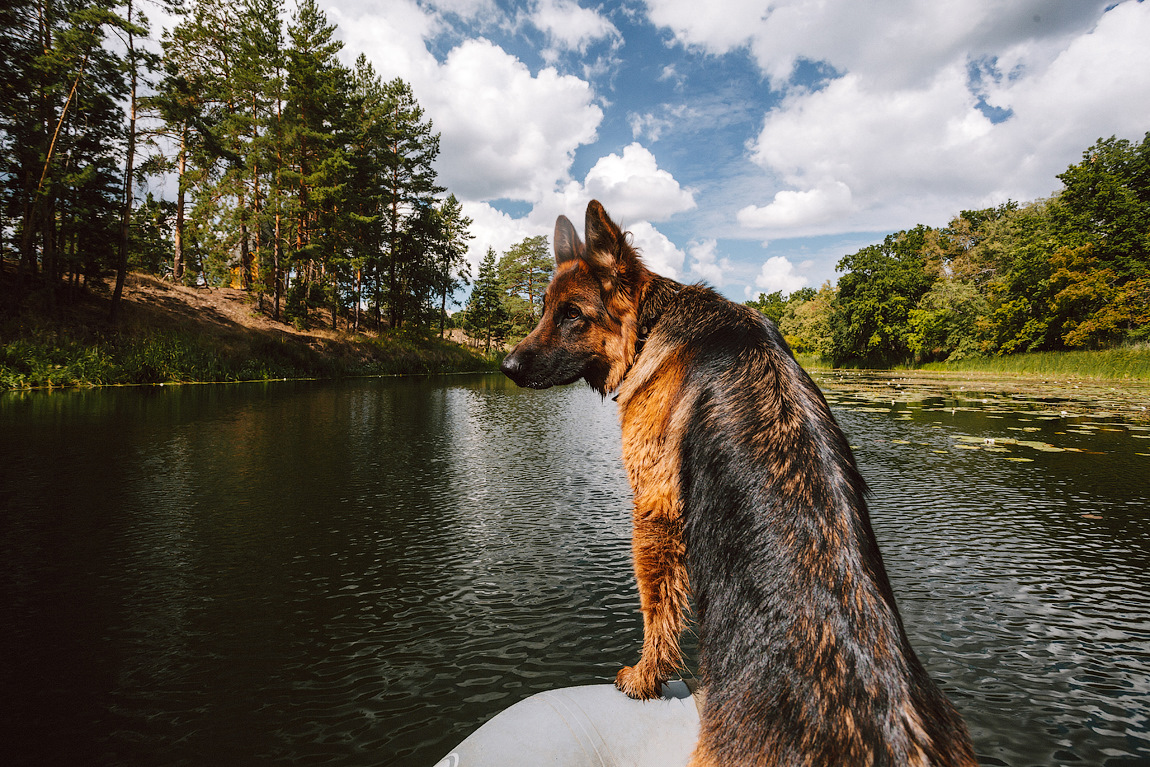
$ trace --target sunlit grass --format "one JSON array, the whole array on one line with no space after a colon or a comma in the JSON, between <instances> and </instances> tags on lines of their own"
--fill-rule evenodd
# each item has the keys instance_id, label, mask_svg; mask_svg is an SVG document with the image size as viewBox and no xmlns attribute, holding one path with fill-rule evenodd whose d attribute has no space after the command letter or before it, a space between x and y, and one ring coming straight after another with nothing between
<instances>
[{"instance_id":1,"label":"sunlit grass","mask_svg":"<svg viewBox=\"0 0 1150 767\"><path fill-rule=\"evenodd\" d=\"M432 374L495 370L499 360L486 358L457 345L423 333L402 331L376 337L334 338L311 344L287 341L281 336L256 336L240 346L192 333L160 332L137 336L117 335L79 339L65 334L43 332L16 339L0 347L0 390L124 384L249 381L289 378L336 378L350 376L406 374Z\"/></svg>"},{"instance_id":2,"label":"sunlit grass","mask_svg":"<svg viewBox=\"0 0 1150 767\"><path fill-rule=\"evenodd\" d=\"M1150 380L1150 346L1141 345L1106 350L1090 351L1037 352L998 357L968 359L955 362L928 363L921 366L922 370L1033 376Z\"/></svg>"},{"instance_id":3,"label":"sunlit grass","mask_svg":"<svg viewBox=\"0 0 1150 767\"><path fill-rule=\"evenodd\" d=\"M799 365L807 370L828 370L834 367L822 359L820 355L812 353L796 353L794 356Z\"/></svg>"},{"instance_id":4,"label":"sunlit grass","mask_svg":"<svg viewBox=\"0 0 1150 767\"><path fill-rule=\"evenodd\" d=\"M1150 380L1150 344L1141 344L1106 350L1091 351L1033 352L1000 357L970 358L959 361L926 363L918 366L900 365L893 369L1013 376L1077 378L1108 380ZM796 354L796 360L807 370L834 370L830 363L815 354Z\"/></svg>"}]
</instances>

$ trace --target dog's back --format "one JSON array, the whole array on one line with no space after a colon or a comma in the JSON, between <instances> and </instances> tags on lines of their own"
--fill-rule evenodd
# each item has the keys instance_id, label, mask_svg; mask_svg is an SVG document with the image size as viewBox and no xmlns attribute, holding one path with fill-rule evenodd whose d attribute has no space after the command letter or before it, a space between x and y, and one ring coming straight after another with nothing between
<instances>
[{"instance_id":1,"label":"dog's back","mask_svg":"<svg viewBox=\"0 0 1150 767\"><path fill-rule=\"evenodd\" d=\"M677 470L686 557L700 632L700 669L705 691L703 730L694 764L973 764L974 758L962 719L925 673L907 640L871 528L864 498L865 487L844 437L817 387L793 358L774 325L752 310L729 302L708 289L691 286L676 290L664 307L639 360L619 391L625 434L629 429L628 406L637 392L668 385L667 370L680 381L671 412L679 414L658 427L678 445Z\"/></svg>"}]
</instances>

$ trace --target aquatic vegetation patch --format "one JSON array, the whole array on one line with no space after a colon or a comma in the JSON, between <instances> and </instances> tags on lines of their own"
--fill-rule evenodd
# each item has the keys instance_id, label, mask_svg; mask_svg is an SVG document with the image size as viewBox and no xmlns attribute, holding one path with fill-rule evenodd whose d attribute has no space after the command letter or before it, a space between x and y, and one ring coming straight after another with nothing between
<instances>
[{"instance_id":1,"label":"aquatic vegetation patch","mask_svg":"<svg viewBox=\"0 0 1150 767\"><path fill-rule=\"evenodd\" d=\"M1076 448L1060 447L1044 442L1033 440L1023 440L1007 437L990 438L966 435L953 435L953 439L957 440L960 444L954 446L964 449L981 449L992 452L1008 451L1011 446L1023 447L1042 452L1082 452Z\"/></svg>"}]
</instances>

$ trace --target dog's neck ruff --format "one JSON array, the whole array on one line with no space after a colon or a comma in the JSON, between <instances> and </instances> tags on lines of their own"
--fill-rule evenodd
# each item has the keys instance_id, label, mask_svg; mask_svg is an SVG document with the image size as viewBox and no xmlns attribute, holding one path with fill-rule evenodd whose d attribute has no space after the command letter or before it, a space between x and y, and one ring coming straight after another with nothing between
<instances>
[{"instance_id":1,"label":"dog's neck ruff","mask_svg":"<svg viewBox=\"0 0 1150 767\"><path fill-rule=\"evenodd\" d=\"M648 338L671 301L684 286L666 278L655 276L643 288L638 303L636 337L633 356L631 362L623 376L623 382L637 362Z\"/></svg>"}]
</instances>

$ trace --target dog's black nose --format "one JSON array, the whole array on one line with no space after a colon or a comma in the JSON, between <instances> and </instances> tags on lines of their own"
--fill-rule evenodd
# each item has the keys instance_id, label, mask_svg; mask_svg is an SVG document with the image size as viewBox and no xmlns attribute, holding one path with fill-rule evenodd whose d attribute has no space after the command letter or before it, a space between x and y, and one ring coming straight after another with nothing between
<instances>
[{"instance_id":1,"label":"dog's black nose","mask_svg":"<svg viewBox=\"0 0 1150 767\"><path fill-rule=\"evenodd\" d=\"M521 369L521 363L518 357L513 353L504 358L500 366L501 372L514 381L518 382L518 375Z\"/></svg>"}]
</instances>

